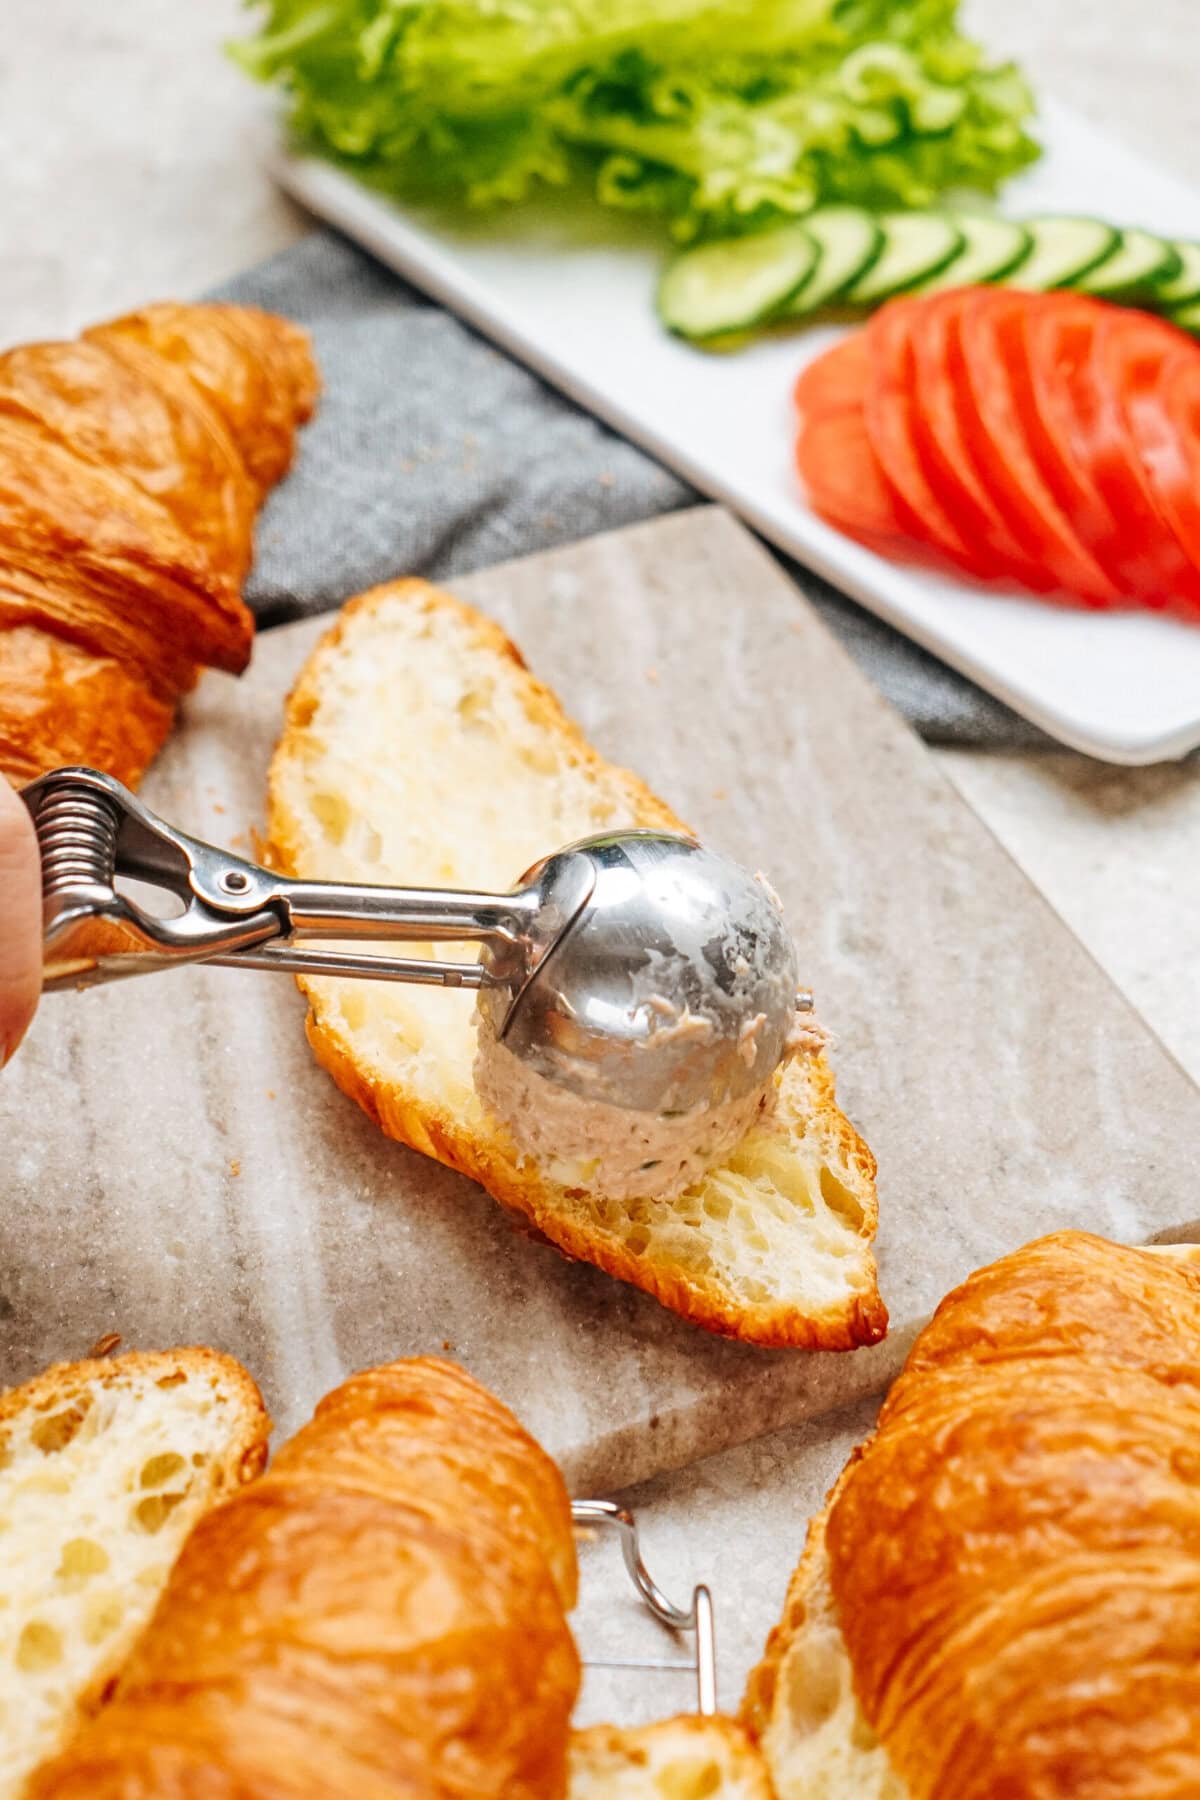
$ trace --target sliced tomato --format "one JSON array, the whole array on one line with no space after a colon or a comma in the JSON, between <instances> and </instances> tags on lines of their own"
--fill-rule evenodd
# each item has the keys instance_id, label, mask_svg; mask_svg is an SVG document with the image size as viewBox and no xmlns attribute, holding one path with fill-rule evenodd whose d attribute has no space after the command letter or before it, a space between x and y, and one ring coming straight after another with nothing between
<instances>
[{"instance_id":1,"label":"sliced tomato","mask_svg":"<svg viewBox=\"0 0 1200 1800\"><path fill-rule=\"evenodd\" d=\"M1070 293L1038 295L979 288L892 301L862 331L836 345L801 374L794 390L801 417L796 448L797 466L816 510L840 529L890 556L928 553L983 581L1013 582L1036 592L1070 594L1099 609L1127 602L1200 614L1200 349L1163 321Z\"/></svg>"},{"instance_id":2,"label":"sliced tomato","mask_svg":"<svg viewBox=\"0 0 1200 1800\"><path fill-rule=\"evenodd\" d=\"M1016 413L1038 470L1064 516L1069 519L1083 546L1121 592L1124 585L1114 578L1112 552L1118 526L1077 449L1073 417L1068 399L1067 371L1089 357L1099 309L1095 302L1056 293L1024 296L1026 307L998 315L997 326Z\"/></svg>"},{"instance_id":3,"label":"sliced tomato","mask_svg":"<svg viewBox=\"0 0 1200 1800\"><path fill-rule=\"evenodd\" d=\"M1159 322L1082 297L1058 294L1043 296L1031 310L1025 327L1029 395L1018 400L1036 460L1084 543L1128 602L1165 604L1180 578L1187 583L1168 524L1150 499L1131 431L1124 419L1122 382L1136 378L1137 365L1154 367L1167 345L1177 346L1181 338ZM1122 319L1134 334L1125 349L1141 348L1123 367L1110 346L1105 357L1097 351L1098 338Z\"/></svg>"},{"instance_id":4,"label":"sliced tomato","mask_svg":"<svg viewBox=\"0 0 1200 1800\"><path fill-rule=\"evenodd\" d=\"M1093 480L1117 522L1118 541L1113 557L1114 573L1122 577L1128 597L1153 610L1200 606L1200 571L1185 552L1163 510L1127 418L1126 393L1160 382L1165 361L1175 353L1179 339L1170 327L1140 315L1108 309L1096 327L1089 359L1075 371L1069 390L1077 424L1077 444Z\"/></svg>"},{"instance_id":5,"label":"sliced tomato","mask_svg":"<svg viewBox=\"0 0 1200 1800\"><path fill-rule=\"evenodd\" d=\"M864 331L855 331L818 357L801 372L794 389L795 405L804 416L812 418L850 406L860 405L871 371L871 358Z\"/></svg>"},{"instance_id":6,"label":"sliced tomato","mask_svg":"<svg viewBox=\"0 0 1200 1800\"><path fill-rule=\"evenodd\" d=\"M1057 585L1054 574L1019 542L994 498L987 473L976 456L980 438L959 337L959 319L974 290L956 290L915 305L906 322L912 351L914 414L917 446L931 486L961 535L993 578L1011 580L1035 591L1048 591Z\"/></svg>"},{"instance_id":7,"label":"sliced tomato","mask_svg":"<svg viewBox=\"0 0 1200 1800\"><path fill-rule=\"evenodd\" d=\"M848 406L816 418L806 417L798 436L796 454L798 469L814 509L827 521L874 548L891 547L904 538L905 529L868 437L862 406Z\"/></svg>"},{"instance_id":8,"label":"sliced tomato","mask_svg":"<svg viewBox=\"0 0 1200 1800\"><path fill-rule=\"evenodd\" d=\"M868 329L869 346L874 360L874 374L865 394L865 420L870 443L892 493L900 523L910 537L936 551L964 571L986 580L990 571L959 530L932 487L917 448L911 348L908 325L907 303L896 301L876 315Z\"/></svg>"},{"instance_id":9,"label":"sliced tomato","mask_svg":"<svg viewBox=\"0 0 1200 1800\"><path fill-rule=\"evenodd\" d=\"M1147 361L1131 370L1124 397L1125 416L1158 510L1174 534L1185 557L1200 570L1200 346L1183 341L1155 368Z\"/></svg>"},{"instance_id":10,"label":"sliced tomato","mask_svg":"<svg viewBox=\"0 0 1200 1800\"><path fill-rule=\"evenodd\" d=\"M948 330L957 333L965 395L969 396L971 411L969 422L959 410L980 479L1025 554L1042 564L1058 588L1099 609L1119 604L1120 594L1081 539L1041 471L1023 425L1009 362L1023 358L1021 327L1028 309L1026 296L1018 292L980 288L969 295Z\"/></svg>"}]
</instances>

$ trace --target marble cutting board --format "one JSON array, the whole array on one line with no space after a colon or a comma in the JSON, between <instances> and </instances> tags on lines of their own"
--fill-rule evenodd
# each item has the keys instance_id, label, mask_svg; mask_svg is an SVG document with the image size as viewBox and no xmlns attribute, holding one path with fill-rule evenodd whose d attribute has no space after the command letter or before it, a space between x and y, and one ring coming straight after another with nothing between
<instances>
[{"instance_id":1,"label":"marble cutting board","mask_svg":"<svg viewBox=\"0 0 1200 1800\"><path fill-rule=\"evenodd\" d=\"M511 1402L563 1464L576 1491L625 1485L786 1422L815 1416L881 1388L936 1299L971 1267L1045 1229L1086 1225L1128 1240L1189 1234L1200 1216L1193 1146L1200 1144L1200 1096L750 536L718 509L702 508L463 579L456 589L500 619L603 751L636 767L711 841L771 875L790 913L823 1019L834 1031L841 1098L881 1160L881 1281L894 1323L887 1343L850 1356L766 1352L709 1339L642 1296L515 1234L479 1189L383 1138L310 1061L298 995L284 978L222 970L180 972L46 1001L29 1042L0 1085L0 1375L12 1382L116 1329L130 1345L210 1341L239 1354L260 1379L279 1427L290 1430L348 1368L406 1353L449 1350ZM246 849L257 820L283 696L324 621L265 634L246 679L205 678L145 791L150 803L187 830Z\"/></svg>"}]
</instances>

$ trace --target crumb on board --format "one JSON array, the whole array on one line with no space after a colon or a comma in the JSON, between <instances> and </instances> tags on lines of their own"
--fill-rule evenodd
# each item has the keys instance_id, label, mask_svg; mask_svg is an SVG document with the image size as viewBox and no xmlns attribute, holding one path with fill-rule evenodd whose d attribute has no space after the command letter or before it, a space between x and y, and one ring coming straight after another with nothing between
<instances>
[{"instance_id":1,"label":"crumb on board","mask_svg":"<svg viewBox=\"0 0 1200 1800\"><path fill-rule=\"evenodd\" d=\"M645 672L645 679L656 686L660 682L660 673L656 667L648 667Z\"/></svg>"},{"instance_id":2,"label":"crumb on board","mask_svg":"<svg viewBox=\"0 0 1200 1800\"><path fill-rule=\"evenodd\" d=\"M276 1099L276 1091L272 1088L268 1088L266 1091L266 1099L273 1101Z\"/></svg>"},{"instance_id":3,"label":"crumb on board","mask_svg":"<svg viewBox=\"0 0 1200 1800\"><path fill-rule=\"evenodd\" d=\"M723 787L719 787L712 790L712 798L717 801L723 801L727 799L728 795L728 790Z\"/></svg>"},{"instance_id":4,"label":"crumb on board","mask_svg":"<svg viewBox=\"0 0 1200 1800\"><path fill-rule=\"evenodd\" d=\"M449 1340L443 1340L442 1345L443 1352L451 1353L454 1349L453 1343Z\"/></svg>"},{"instance_id":5,"label":"crumb on board","mask_svg":"<svg viewBox=\"0 0 1200 1800\"><path fill-rule=\"evenodd\" d=\"M91 1348L88 1356L92 1359L102 1359L112 1354L120 1345L122 1341L121 1334L113 1330L102 1335Z\"/></svg>"},{"instance_id":6,"label":"crumb on board","mask_svg":"<svg viewBox=\"0 0 1200 1800\"><path fill-rule=\"evenodd\" d=\"M229 1162L229 1170L232 1177L237 1178L241 1176L241 1164L240 1159L235 1158L231 1158Z\"/></svg>"}]
</instances>

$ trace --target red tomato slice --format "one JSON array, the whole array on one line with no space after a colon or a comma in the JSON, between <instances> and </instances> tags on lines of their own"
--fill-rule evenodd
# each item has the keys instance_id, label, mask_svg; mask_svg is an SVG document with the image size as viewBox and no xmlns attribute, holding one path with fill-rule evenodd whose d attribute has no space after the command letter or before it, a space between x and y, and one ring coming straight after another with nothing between
<instances>
[{"instance_id":1,"label":"red tomato slice","mask_svg":"<svg viewBox=\"0 0 1200 1800\"><path fill-rule=\"evenodd\" d=\"M1157 503L1125 413L1124 398L1129 385L1143 385L1182 341L1177 333L1159 321L1081 297L1046 295L1028 330L1029 370L1033 393L1033 417L1027 421L1037 461L1087 547L1127 599L1156 609L1195 602L1196 575Z\"/></svg>"},{"instance_id":2,"label":"red tomato slice","mask_svg":"<svg viewBox=\"0 0 1200 1800\"><path fill-rule=\"evenodd\" d=\"M1132 371L1124 397L1125 415L1158 510L1169 525L1189 562L1200 570L1200 347L1185 342L1165 357L1156 370L1146 362Z\"/></svg>"},{"instance_id":3,"label":"red tomato slice","mask_svg":"<svg viewBox=\"0 0 1200 1800\"><path fill-rule=\"evenodd\" d=\"M977 422L959 337L959 318L973 290L957 290L922 302L911 313L908 325L912 352L917 447L932 486L960 534L994 579L1010 579L1031 590L1045 592L1057 586L1054 574L1019 542L993 496L986 466L988 451Z\"/></svg>"},{"instance_id":4,"label":"red tomato slice","mask_svg":"<svg viewBox=\"0 0 1200 1800\"><path fill-rule=\"evenodd\" d=\"M1027 296L1014 291L978 289L965 301L957 315L958 348L973 412L970 437L978 474L1024 552L1046 568L1059 588L1099 609L1119 604L1120 595L1094 557L1087 550L1042 474L1023 428L1010 371L1010 347L1015 336L1020 356L1020 326L1028 310Z\"/></svg>"},{"instance_id":5,"label":"red tomato slice","mask_svg":"<svg viewBox=\"0 0 1200 1800\"><path fill-rule=\"evenodd\" d=\"M831 524L873 547L893 546L906 534L869 439L861 407L847 407L817 418L806 417L797 440L796 463L814 509Z\"/></svg>"},{"instance_id":6,"label":"red tomato slice","mask_svg":"<svg viewBox=\"0 0 1200 1800\"><path fill-rule=\"evenodd\" d=\"M912 358L906 303L896 302L877 313L866 333L874 361L874 376L867 388L864 412L869 441L894 497L897 513L905 534L941 554L961 569L985 580L990 572L958 529L931 485L915 442L915 409L912 392Z\"/></svg>"},{"instance_id":7,"label":"red tomato slice","mask_svg":"<svg viewBox=\"0 0 1200 1800\"><path fill-rule=\"evenodd\" d=\"M1081 434L1082 451L1098 489L1112 511L1119 530L1127 594L1152 610L1166 610L1179 603L1192 608L1200 606L1200 571L1186 554L1162 511L1126 417L1125 398L1128 389L1160 380L1163 365L1179 344L1176 334L1159 322L1114 311L1097 326L1091 356L1072 384L1071 391Z\"/></svg>"},{"instance_id":8,"label":"red tomato slice","mask_svg":"<svg viewBox=\"0 0 1200 1800\"><path fill-rule=\"evenodd\" d=\"M861 404L872 366L865 333L856 331L819 356L801 372L794 389L795 404L801 413L810 418Z\"/></svg>"},{"instance_id":9,"label":"red tomato slice","mask_svg":"<svg viewBox=\"0 0 1200 1800\"><path fill-rule=\"evenodd\" d=\"M1073 417L1068 401L1066 372L1088 358L1100 309L1094 301L1057 294L1027 296L1024 312L1003 312L998 317L997 330L1010 383L1015 409L1036 465L1060 509L1070 521L1085 549L1121 591L1122 584L1114 579L1112 559L1118 526L1084 463L1077 454Z\"/></svg>"}]
</instances>

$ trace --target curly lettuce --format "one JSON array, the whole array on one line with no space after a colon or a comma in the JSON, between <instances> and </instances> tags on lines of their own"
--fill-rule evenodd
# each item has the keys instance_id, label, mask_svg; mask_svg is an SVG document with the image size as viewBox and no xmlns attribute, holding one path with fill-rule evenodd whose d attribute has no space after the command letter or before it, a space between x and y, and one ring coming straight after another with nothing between
<instances>
[{"instance_id":1,"label":"curly lettuce","mask_svg":"<svg viewBox=\"0 0 1200 1800\"><path fill-rule=\"evenodd\" d=\"M292 129L298 139L402 196L458 198L475 207L522 201L538 189L585 182L603 205L662 214L680 239L754 230L835 199L882 207L927 207L954 190L989 193L1039 154L1027 128L1034 108L1027 85L1012 64L995 64L958 28L956 0L542 0L258 0L262 30L233 51L246 70L285 89Z\"/></svg>"}]
</instances>

